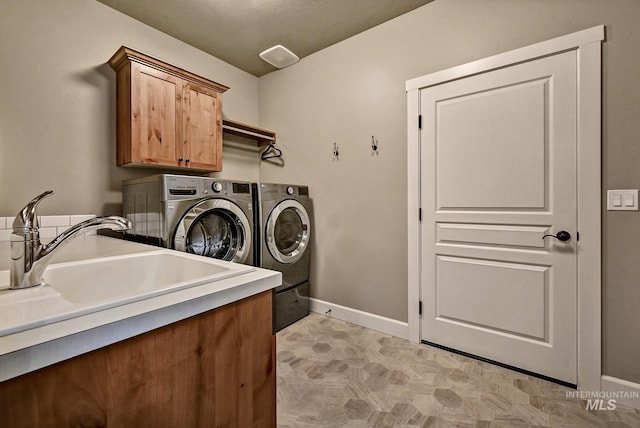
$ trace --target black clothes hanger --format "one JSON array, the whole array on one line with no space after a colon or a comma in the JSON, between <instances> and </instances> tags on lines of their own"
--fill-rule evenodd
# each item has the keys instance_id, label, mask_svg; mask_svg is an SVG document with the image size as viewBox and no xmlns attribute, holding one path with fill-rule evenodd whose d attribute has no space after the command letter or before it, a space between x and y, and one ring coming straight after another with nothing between
<instances>
[{"instance_id":1,"label":"black clothes hanger","mask_svg":"<svg viewBox=\"0 0 640 428\"><path fill-rule=\"evenodd\" d=\"M261 155L261 159L264 160L276 158L281 158L283 155L282 150L276 147L274 143L270 143L264 151L263 151Z\"/></svg>"}]
</instances>

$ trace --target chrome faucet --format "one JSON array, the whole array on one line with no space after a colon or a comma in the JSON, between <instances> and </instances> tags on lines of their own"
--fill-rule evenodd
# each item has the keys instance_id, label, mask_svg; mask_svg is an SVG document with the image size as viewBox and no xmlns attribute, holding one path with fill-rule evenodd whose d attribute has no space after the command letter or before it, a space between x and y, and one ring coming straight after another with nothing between
<instances>
[{"instance_id":1,"label":"chrome faucet","mask_svg":"<svg viewBox=\"0 0 640 428\"><path fill-rule=\"evenodd\" d=\"M97 229L108 228L113 230L122 231L131 229L132 225L130 221L118 216L112 216L96 217L82 222L70 227L46 245L42 245L40 240L38 220L36 213L36 207L43 199L55 193L49 190L36 197L19 212L13 223L13 231L11 238L10 289L22 289L37 286L43 282L41 278L53 255L59 248L76 237Z\"/></svg>"}]
</instances>

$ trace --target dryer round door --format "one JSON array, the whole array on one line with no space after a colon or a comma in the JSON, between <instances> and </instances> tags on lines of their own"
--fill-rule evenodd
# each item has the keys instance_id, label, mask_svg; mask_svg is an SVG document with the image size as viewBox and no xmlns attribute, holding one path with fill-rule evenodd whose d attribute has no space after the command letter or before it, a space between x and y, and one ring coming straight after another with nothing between
<instances>
[{"instance_id":1,"label":"dryer round door","mask_svg":"<svg viewBox=\"0 0 640 428\"><path fill-rule=\"evenodd\" d=\"M229 261L244 263L248 260L250 254L251 240L250 224L246 215L235 203L222 199L209 199L201 202L191 208L183 217L176 229L173 242L176 250Z\"/></svg>"},{"instance_id":2,"label":"dryer round door","mask_svg":"<svg viewBox=\"0 0 640 428\"><path fill-rule=\"evenodd\" d=\"M294 263L302 257L307 249L310 239L310 222L308 214L304 207L298 201L292 200L286 200L281 202L273 208L269 215L265 228L266 240L266 244L271 256L281 263L288 264Z\"/></svg>"}]
</instances>

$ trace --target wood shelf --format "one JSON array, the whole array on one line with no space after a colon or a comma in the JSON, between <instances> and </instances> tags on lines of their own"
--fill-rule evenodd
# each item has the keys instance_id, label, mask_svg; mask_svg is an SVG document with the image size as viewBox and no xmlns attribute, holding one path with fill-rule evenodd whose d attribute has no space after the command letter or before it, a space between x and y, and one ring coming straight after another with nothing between
<instances>
[{"instance_id":1,"label":"wood shelf","mask_svg":"<svg viewBox=\"0 0 640 428\"><path fill-rule=\"evenodd\" d=\"M253 126L230 120L225 119L223 122L223 133L227 133L247 138L256 141L259 146L262 146L276 142L276 132L271 131Z\"/></svg>"}]
</instances>

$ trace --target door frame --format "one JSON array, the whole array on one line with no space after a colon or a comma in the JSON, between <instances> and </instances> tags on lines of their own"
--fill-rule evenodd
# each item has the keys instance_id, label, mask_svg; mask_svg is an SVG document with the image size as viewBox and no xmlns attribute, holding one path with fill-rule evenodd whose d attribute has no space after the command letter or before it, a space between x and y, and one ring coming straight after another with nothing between
<instances>
[{"instance_id":1,"label":"door frame","mask_svg":"<svg viewBox=\"0 0 640 428\"><path fill-rule=\"evenodd\" d=\"M408 127L407 139L408 255L408 339L417 343L421 340L419 304L421 297L421 267L420 174L419 91L428 87L570 50L575 50L577 56L577 225L580 236L577 242L577 368L578 390L601 391L601 271L601 98L601 45L605 38L605 26L601 25L556 38L412 79L406 82Z\"/></svg>"}]
</instances>

